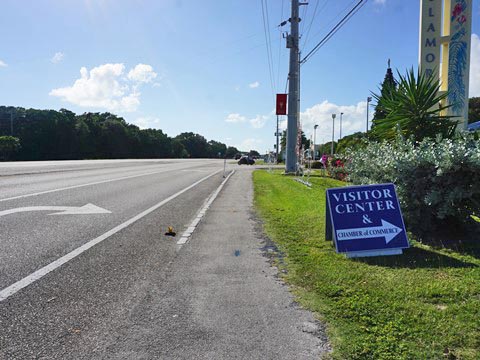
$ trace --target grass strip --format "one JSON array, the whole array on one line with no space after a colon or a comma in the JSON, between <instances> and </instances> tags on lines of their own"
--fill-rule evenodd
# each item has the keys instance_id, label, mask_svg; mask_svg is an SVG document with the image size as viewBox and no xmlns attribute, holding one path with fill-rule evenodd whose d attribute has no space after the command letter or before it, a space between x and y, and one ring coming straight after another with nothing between
<instances>
[{"instance_id":1,"label":"grass strip","mask_svg":"<svg viewBox=\"0 0 480 360\"><path fill-rule=\"evenodd\" d=\"M286 256L280 265L286 267L285 281L290 284L300 304L316 313L327 324L329 337L334 349L333 359L480 359L480 244L463 253L445 249L435 249L411 240L412 247L399 256L351 259L336 253L332 243L325 240L325 189L346 185L341 181L311 176L310 181L314 186L310 189L277 171L271 172L258 170L253 173L255 196L255 206L263 222L266 234Z\"/></svg>"}]
</instances>

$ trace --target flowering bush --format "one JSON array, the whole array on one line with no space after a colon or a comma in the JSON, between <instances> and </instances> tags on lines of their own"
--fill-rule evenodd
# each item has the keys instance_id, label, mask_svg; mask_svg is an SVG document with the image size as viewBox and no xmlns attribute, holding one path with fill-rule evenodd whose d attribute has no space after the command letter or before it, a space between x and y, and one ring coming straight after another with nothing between
<instances>
[{"instance_id":1,"label":"flowering bush","mask_svg":"<svg viewBox=\"0 0 480 360\"><path fill-rule=\"evenodd\" d=\"M405 221L410 231L422 238L446 230L466 230L475 223L475 230L478 231L479 225L472 220L472 216L480 216L480 142L475 135L465 133L453 139L425 139L418 143L398 139L393 143L371 143L360 151L348 152L349 161L346 166L348 180L356 184L388 183L395 183Z\"/></svg>"},{"instance_id":2,"label":"flowering bush","mask_svg":"<svg viewBox=\"0 0 480 360\"><path fill-rule=\"evenodd\" d=\"M345 168L346 158L343 156L337 155L332 156L328 156L326 160L326 168L328 172L329 175L333 178L340 180L345 180L347 177L346 169Z\"/></svg>"}]
</instances>

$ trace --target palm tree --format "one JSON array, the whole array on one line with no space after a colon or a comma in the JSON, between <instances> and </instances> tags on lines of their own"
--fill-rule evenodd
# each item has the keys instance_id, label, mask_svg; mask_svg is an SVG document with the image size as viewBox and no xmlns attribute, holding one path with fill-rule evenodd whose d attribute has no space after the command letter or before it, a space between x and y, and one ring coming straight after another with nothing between
<instances>
[{"instance_id":1,"label":"palm tree","mask_svg":"<svg viewBox=\"0 0 480 360\"><path fill-rule=\"evenodd\" d=\"M456 121L452 121L452 116L446 115L445 110L453 105L441 106L442 102L447 98L448 93L439 93L440 84L436 82L434 78L421 73L416 76L413 68L408 71L406 76L403 76L399 73L398 89L395 91L384 92L384 94L372 94L377 101L381 111L386 115L384 119L378 119L375 126L372 130L370 135L375 139L380 140L393 140L399 132L406 137L413 137L417 142L426 137L434 138L439 134L444 137L449 137L453 136L456 126Z\"/></svg>"}]
</instances>

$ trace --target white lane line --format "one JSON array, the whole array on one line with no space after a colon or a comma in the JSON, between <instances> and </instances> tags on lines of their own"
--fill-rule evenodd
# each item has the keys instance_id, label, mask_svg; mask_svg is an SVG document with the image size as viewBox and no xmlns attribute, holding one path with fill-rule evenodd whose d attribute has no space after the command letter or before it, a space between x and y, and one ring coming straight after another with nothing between
<instances>
[{"instance_id":1,"label":"white lane line","mask_svg":"<svg viewBox=\"0 0 480 360\"><path fill-rule=\"evenodd\" d=\"M80 207L70 206L39 206L23 207L0 211L0 217L16 213L24 212L41 211L45 211L52 212L48 215L77 215L98 214L102 214L111 213L111 211L102 208L90 203Z\"/></svg>"},{"instance_id":2,"label":"white lane line","mask_svg":"<svg viewBox=\"0 0 480 360\"><path fill-rule=\"evenodd\" d=\"M180 191L174 194L153 206L130 219L92 240L79 247L67 254L29 275L0 291L0 302L6 299L22 289L28 286L59 267L96 245L142 218L194 187L223 170L224 169L220 169L194 183Z\"/></svg>"},{"instance_id":3,"label":"white lane line","mask_svg":"<svg viewBox=\"0 0 480 360\"><path fill-rule=\"evenodd\" d=\"M184 232L181 237L177 242L177 246L178 245L182 246L188 242L191 236L213 202L219 194L222 189L226 183L236 170L232 170L230 173L219 186L207 199L204 203L202 207L192 222Z\"/></svg>"},{"instance_id":4,"label":"white lane line","mask_svg":"<svg viewBox=\"0 0 480 360\"><path fill-rule=\"evenodd\" d=\"M8 198L0 199L0 202L23 198L45 194L55 192L73 189L100 184L128 179L156 174L171 171L175 171L175 169L163 169L158 171L128 176L112 179L105 180L94 182L66 187L54 189L33 193L22 195L17 196Z\"/></svg>"}]
</instances>

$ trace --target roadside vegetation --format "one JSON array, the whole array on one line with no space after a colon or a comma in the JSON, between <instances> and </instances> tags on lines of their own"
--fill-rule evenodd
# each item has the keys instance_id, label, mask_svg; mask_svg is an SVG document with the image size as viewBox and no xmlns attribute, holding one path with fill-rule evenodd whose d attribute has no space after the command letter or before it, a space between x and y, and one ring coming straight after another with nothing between
<instances>
[{"instance_id":1,"label":"roadside vegetation","mask_svg":"<svg viewBox=\"0 0 480 360\"><path fill-rule=\"evenodd\" d=\"M64 108L58 111L52 110L26 109L19 107L12 107L0 106L0 160L53 160L76 159L112 159L135 158L222 158L226 157L233 158L240 150L214 140L209 141L202 135L190 132L183 133L171 138L160 129L141 129L136 125L127 123L123 118L110 113L86 113L78 115Z\"/></svg>"},{"instance_id":2,"label":"roadside vegetation","mask_svg":"<svg viewBox=\"0 0 480 360\"><path fill-rule=\"evenodd\" d=\"M313 310L327 323L329 335L334 348L333 359L480 359L480 133L455 132L457 119L445 115L443 103L448 94L439 94L439 85L428 78L411 70L396 80L389 67L378 94L371 94L377 101L372 128L367 134L354 134L341 140L334 148L336 153L331 157L328 147L318 163L313 164L324 177L310 176L311 189L277 172L258 171L254 173L256 207L263 220L266 233L279 247L286 259L278 265L286 267L285 280L292 285L299 302L307 308ZM337 254L331 242L325 241L325 192L327 188L350 184L395 183L411 244L403 255L353 259Z\"/></svg>"},{"instance_id":3,"label":"roadside vegetation","mask_svg":"<svg viewBox=\"0 0 480 360\"><path fill-rule=\"evenodd\" d=\"M316 312L327 324L329 337L334 349L333 359L480 359L480 245L478 241L463 248L460 241L455 249L425 244L410 239L412 247L399 256L356 259L348 259L343 255L336 254L331 242L325 240L325 189L332 187L345 186L344 182L328 178L311 177L312 189L308 188L277 172L258 171L254 172L255 205L264 223L265 232L279 247L285 259L277 265L286 267L285 280L291 285L301 305Z\"/></svg>"}]
</instances>

